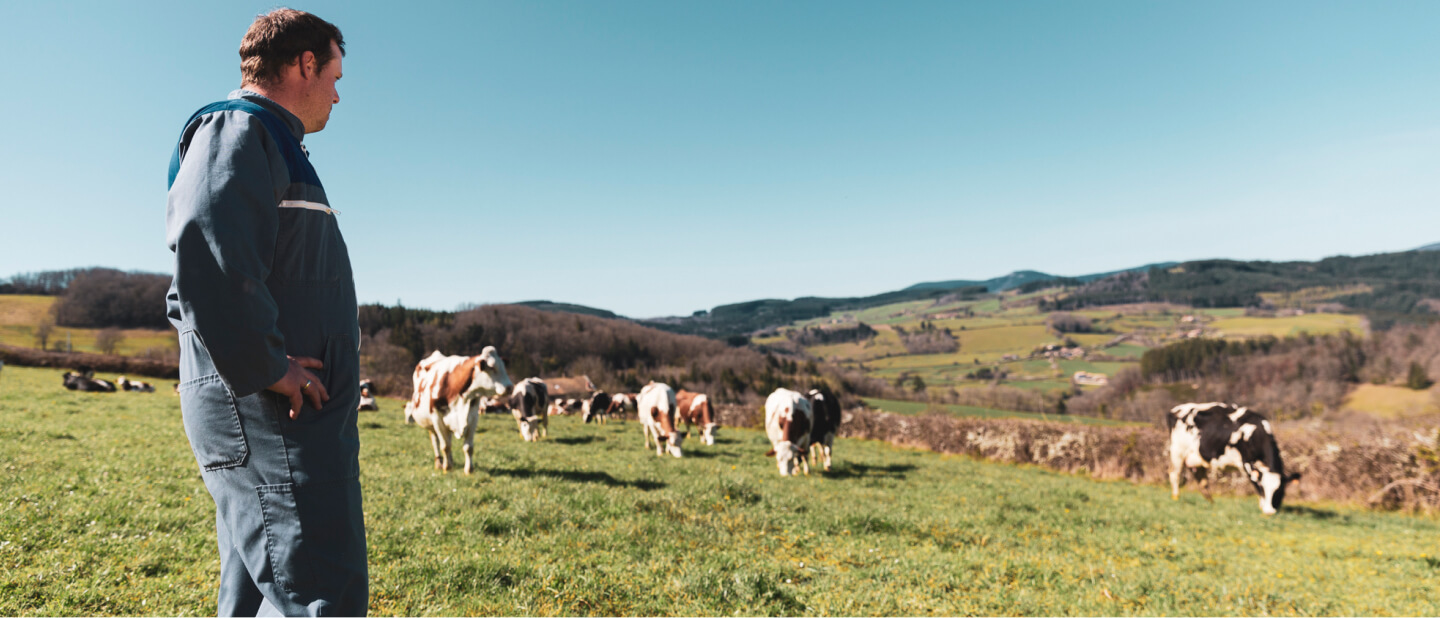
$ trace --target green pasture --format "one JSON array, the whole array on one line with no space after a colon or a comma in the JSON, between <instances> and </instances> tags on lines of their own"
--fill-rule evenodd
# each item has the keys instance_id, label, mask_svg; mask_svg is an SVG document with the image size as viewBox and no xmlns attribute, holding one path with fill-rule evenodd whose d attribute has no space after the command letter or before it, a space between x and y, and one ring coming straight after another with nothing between
<instances>
[{"instance_id":1,"label":"green pasture","mask_svg":"<svg viewBox=\"0 0 1440 618\"><path fill-rule=\"evenodd\" d=\"M1104 425L1113 426L1144 425L1144 423L1132 423L1081 416L1046 414L1013 411L982 407L950 404L935 404L920 402L871 398L864 398L866 405L872 408L900 414L914 415L929 411L938 411L961 417L990 418L1010 418L1059 422L1076 423L1087 425Z\"/></svg>"},{"instance_id":2,"label":"green pasture","mask_svg":"<svg viewBox=\"0 0 1440 618\"><path fill-rule=\"evenodd\" d=\"M1148 348L1137 344L1123 343L1102 350L1101 353L1116 357L1131 358L1138 360Z\"/></svg>"},{"instance_id":3,"label":"green pasture","mask_svg":"<svg viewBox=\"0 0 1440 618\"><path fill-rule=\"evenodd\" d=\"M1217 330L1227 337L1256 337L1265 336L1284 337L1307 333L1314 335L1331 334L1347 331L1362 335L1365 329L1363 317L1357 315L1312 313L1303 315L1282 317L1238 317L1221 319L1207 324L1207 328Z\"/></svg>"},{"instance_id":4,"label":"green pasture","mask_svg":"<svg viewBox=\"0 0 1440 618\"><path fill-rule=\"evenodd\" d=\"M643 447L636 423L584 426L571 416L552 420L549 440L523 444L508 417L485 417L477 438L478 474L434 472L423 431L399 422L399 402L384 401L382 411L361 416L362 466L370 556L372 615L419 615L835 615L1235 615L1440 614L1440 521L1321 505L1292 505L1276 517L1262 517L1253 497L1219 497L1210 505L1191 490L1173 503L1163 487L1091 480L1030 467L1000 465L856 440L838 441L835 472L791 479L778 478L762 433L726 428L717 446L688 445L686 459L659 458ZM98 395L63 391L56 371L7 367L0 374L0 613L4 615L212 615L218 564L212 528L214 511L183 436L176 398L167 393Z\"/></svg>"},{"instance_id":5,"label":"green pasture","mask_svg":"<svg viewBox=\"0 0 1440 618\"><path fill-rule=\"evenodd\" d=\"M0 343L22 347L35 347L37 343L34 334L35 328L48 313L57 297L30 295L0 295ZM172 350L176 348L174 330L127 329L121 331L123 338L116 347L115 353L123 355L137 355L149 349L162 350ZM50 346L66 341L67 336L74 351L99 352L94 343L100 329L77 328L56 326L50 336Z\"/></svg>"}]
</instances>

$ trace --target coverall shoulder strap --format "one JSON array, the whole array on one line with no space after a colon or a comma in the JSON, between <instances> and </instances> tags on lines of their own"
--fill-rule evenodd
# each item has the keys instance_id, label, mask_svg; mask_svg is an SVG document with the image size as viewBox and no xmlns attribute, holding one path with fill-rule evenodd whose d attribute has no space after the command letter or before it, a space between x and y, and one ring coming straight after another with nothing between
<instances>
[{"instance_id":1,"label":"coverall shoulder strap","mask_svg":"<svg viewBox=\"0 0 1440 618\"><path fill-rule=\"evenodd\" d=\"M258 119L276 142L285 160L292 183L302 183L320 186L320 181L301 146L286 123L272 112L253 102L242 99L230 99L209 104L194 113L186 122L171 159L167 187L172 186L178 174L181 162L181 145L184 140L184 132L195 120L207 114L223 111L240 111L250 114Z\"/></svg>"}]
</instances>

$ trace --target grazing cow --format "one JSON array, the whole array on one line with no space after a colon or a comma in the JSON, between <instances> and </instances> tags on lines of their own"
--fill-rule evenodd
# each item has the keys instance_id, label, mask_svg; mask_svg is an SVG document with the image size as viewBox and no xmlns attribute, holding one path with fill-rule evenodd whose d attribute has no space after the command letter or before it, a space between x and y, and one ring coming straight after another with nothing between
<instances>
[{"instance_id":1,"label":"grazing cow","mask_svg":"<svg viewBox=\"0 0 1440 618\"><path fill-rule=\"evenodd\" d=\"M506 398L497 396L498 397L490 397L482 398L480 404L480 410L482 414L505 414L510 413L510 408Z\"/></svg>"},{"instance_id":2,"label":"grazing cow","mask_svg":"<svg viewBox=\"0 0 1440 618\"><path fill-rule=\"evenodd\" d=\"M434 452L436 468L448 471L453 467L450 446L452 437L463 440L466 474L472 473L473 464L473 441L481 399L488 395L502 395L513 386L503 361L493 346L486 346L478 357L446 356L437 351L418 364L413 377L414 395L404 408L407 422L411 420L428 430Z\"/></svg>"},{"instance_id":3,"label":"grazing cow","mask_svg":"<svg viewBox=\"0 0 1440 618\"><path fill-rule=\"evenodd\" d=\"M822 462L825 471L831 470L832 460L832 448L841 422L842 414L838 398L832 394L828 394L816 389L811 389L807 397L811 405L813 414L813 426L811 430L810 457L812 465L816 465L818 459Z\"/></svg>"},{"instance_id":4,"label":"grazing cow","mask_svg":"<svg viewBox=\"0 0 1440 618\"><path fill-rule=\"evenodd\" d=\"M563 409L565 414L570 414L580 410L582 405L582 401L574 398L569 398L564 401Z\"/></svg>"},{"instance_id":5,"label":"grazing cow","mask_svg":"<svg viewBox=\"0 0 1440 618\"><path fill-rule=\"evenodd\" d=\"M608 411L611 404L611 397L603 391L597 390L587 399L582 403L582 416L583 422L588 423L595 421L600 424L604 424L609 415Z\"/></svg>"},{"instance_id":6,"label":"grazing cow","mask_svg":"<svg viewBox=\"0 0 1440 618\"><path fill-rule=\"evenodd\" d=\"M556 399L551 399L547 407L547 416L561 416L566 414L566 412L563 401Z\"/></svg>"},{"instance_id":7,"label":"grazing cow","mask_svg":"<svg viewBox=\"0 0 1440 618\"><path fill-rule=\"evenodd\" d=\"M527 442L539 440L543 436L548 436L548 390L544 381L538 378L528 378L515 386L509 398L509 406L517 422L522 439Z\"/></svg>"},{"instance_id":8,"label":"grazing cow","mask_svg":"<svg viewBox=\"0 0 1440 618\"><path fill-rule=\"evenodd\" d=\"M692 426L700 425L702 429L702 442L707 445L714 445L718 425L712 405L707 395L683 390L676 392L677 414L686 424L687 434Z\"/></svg>"},{"instance_id":9,"label":"grazing cow","mask_svg":"<svg viewBox=\"0 0 1440 618\"><path fill-rule=\"evenodd\" d=\"M805 459L805 454L809 447L814 416L809 400L793 390L779 388L766 399L765 427L773 448L765 456L775 456L781 477L794 475L797 463L809 475L809 466Z\"/></svg>"},{"instance_id":10,"label":"grazing cow","mask_svg":"<svg viewBox=\"0 0 1440 618\"><path fill-rule=\"evenodd\" d=\"M676 431L675 418L677 408L675 391L667 384L651 382L641 390L637 402L637 413L648 448L653 440L657 456L663 456L667 451L676 458L682 457L681 444L688 433Z\"/></svg>"},{"instance_id":11,"label":"grazing cow","mask_svg":"<svg viewBox=\"0 0 1440 618\"><path fill-rule=\"evenodd\" d=\"M63 384L66 389L84 392L116 392L116 387L113 383L93 377L93 372L87 369L80 373L72 372L66 372L63 376Z\"/></svg>"},{"instance_id":12,"label":"grazing cow","mask_svg":"<svg viewBox=\"0 0 1440 618\"><path fill-rule=\"evenodd\" d=\"M116 383L121 390L128 392L140 392L153 393L155 389L152 384L141 381L136 381L128 380L126 376L120 376Z\"/></svg>"},{"instance_id":13,"label":"grazing cow","mask_svg":"<svg viewBox=\"0 0 1440 618\"><path fill-rule=\"evenodd\" d=\"M1269 421L1259 414L1237 405L1214 402L1181 404L1172 409L1167 416L1170 428L1170 476L1173 499L1178 499L1183 470L1189 468L1200 482L1203 495L1211 500L1208 471L1218 472L1231 468L1242 469L1260 496L1260 508L1264 514L1275 514L1282 505L1287 485L1300 478L1300 473L1287 475Z\"/></svg>"},{"instance_id":14,"label":"grazing cow","mask_svg":"<svg viewBox=\"0 0 1440 618\"><path fill-rule=\"evenodd\" d=\"M378 406L374 394L375 392L373 380L363 380L359 383L360 391L360 398L358 406L358 411L378 411Z\"/></svg>"},{"instance_id":15,"label":"grazing cow","mask_svg":"<svg viewBox=\"0 0 1440 618\"><path fill-rule=\"evenodd\" d=\"M638 407L638 394L618 393L612 396L610 404L605 413L613 418L617 417L624 418L628 411L637 411Z\"/></svg>"}]
</instances>

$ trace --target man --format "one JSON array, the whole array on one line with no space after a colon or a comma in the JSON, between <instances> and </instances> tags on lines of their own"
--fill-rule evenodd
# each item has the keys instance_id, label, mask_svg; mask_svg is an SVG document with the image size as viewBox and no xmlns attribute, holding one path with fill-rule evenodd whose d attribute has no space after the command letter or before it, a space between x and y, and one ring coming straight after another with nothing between
<instances>
[{"instance_id":1,"label":"man","mask_svg":"<svg viewBox=\"0 0 1440 618\"><path fill-rule=\"evenodd\" d=\"M336 27L301 10L279 9L257 18L240 43L242 86L225 100L202 108L186 123L171 163L167 213L167 243L175 255L175 277L167 299L168 316L180 333L182 417L203 479L217 506L216 526L221 563L219 615L365 615L368 602L368 580L358 461L358 320L351 266L335 215L300 139L323 129L338 98L335 83L342 76L343 38Z\"/></svg>"}]
</instances>

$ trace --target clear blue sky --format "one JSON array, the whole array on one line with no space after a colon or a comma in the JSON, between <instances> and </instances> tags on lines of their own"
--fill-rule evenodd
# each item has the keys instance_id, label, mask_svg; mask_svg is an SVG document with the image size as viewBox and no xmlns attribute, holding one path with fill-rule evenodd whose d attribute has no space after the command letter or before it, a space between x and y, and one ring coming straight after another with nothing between
<instances>
[{"instance_id":1,"label":"clear blue sky","mask_svg":"<svg viewBox=\"0 0 1440 618\"><path fill-rule=\"evenodd\" d=\"M1440 239L1440 3L1180 2L522 2L388 3L347 1L294 3L339 25L348 41L345 75L329 128L305 140L347 234L361 300L450 309L461 303L550 299L603 307L631 316L669 315L755 298L875 294L929 279L986 278L1025 268L1072 276L1159 261L1219 257L1286 260L1409 249ZM253 16L275 5L255 2L91 3L0 2L0 75L8 89L0 101L0 274L93 265L170 272L171 255L164 246L165 171L174 142L188 114L239 85L237 44Z\"/></svg>"}]
</instances>

